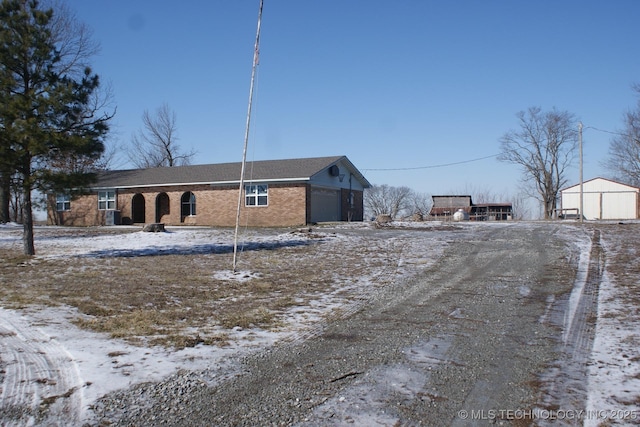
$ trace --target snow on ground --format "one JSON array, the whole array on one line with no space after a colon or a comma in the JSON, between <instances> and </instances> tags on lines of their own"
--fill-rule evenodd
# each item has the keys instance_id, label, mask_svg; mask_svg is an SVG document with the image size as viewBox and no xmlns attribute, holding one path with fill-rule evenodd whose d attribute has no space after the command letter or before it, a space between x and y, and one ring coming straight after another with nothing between
<instances>
[{"instance_id":1,"label":"snow on ground","mask_svg":"<svg viewBox=\"0 0 640 427\"><path fill-rule=\"evenodd\" d=\"M640 347L640 313L637 306L629 306L634 300L629 301L625 287L637 287L640 283L640 276L627 270L624 284L616 283L605 265L602 281L600 285L598 299L598 317L595 337L589 370L589 393L586 411L593 415L585 421L585 426L598 426L607 419L610 425L640 425L640 355L638 351ZM610 236L604 233L602 243L608 256L617 254L621 245L620 239L630 239L627 232ZM633 247L633 262L637 264L637 235L634 235L635 243Z\"/></svg>"},{"instance_id":2,"label":"snow on ground","mask_svg":"<svg viewBox=\"0 0 640 427\"><path fill-rule=\"evenodd\" d=\"M610 265L620 253L621 242L629 239L629 224L617 230L608 230L602 233L600 242L605 252L604 263L598 293L596 331L590 357L587 362L588 383L585 388L587 393L586 409L582 412L562 414L559 410L557 415L563 415L568 418L573 416L585 426L625 426L640 425L640 355L637 350L640 346L640 314L635 305L637 290L633 290L631 299L625 297L628 292L625 288L640 286L640 275L630 269L623 274L624 283L616 283L609 271ZM591 232L578 226L567 226L560 231L560 235L577 250L577 273L565 313L562 338L565 345L571 331L571 325L578 309L586 283L591 255L591 241L588 237ZM633 263L637 262L637 252L632 254ZM637 241L631 245L633 252L637 245Z\"/></svg>"},{"instance_id":3,"label":"snow on ground","mask_svg":"<svg viewBox=\"0 0 640 427\"><path fill-rule=\"evenodd\" d=\"M268 347L281 340L301 340L317 332L323 314L335 309L340 298L330 294L289 312L290 327L275 331L235 328L227 333L230 345L224 347L208 346L189 347L179 351L132 346L121 340L110 338L106 335L79 329L70 322L80 315L74 307L31 307L21 310L0 309L0 359L6 366L0 400L4 404L31 406L48 396L60 396L73 389L73 398L57 400L67 402L81 396L74 405L81 407L78 423L89 416L89 405L104 394L144 382L161 380L181 369L209 372L205 380L220 381L234 374L239 359L250 352ZM168 254L231 252L233 242L233 231L208 228L188 227L169 228L163 233L148 233L132 227L131 233L94 233L90 230L47 227L36 231L36 257L43 259L64 259L70 257L105 257ZM370 271L370 276L354 280L332 292L336 294L347 289L359 293L370 287L371 281L383 273L401 278L406 266L414 264L413 255L422 259L414 263L426 268L425 258L438 259L446 244L432 245L425 241L406 244L390 237L385 245L404 245L404 250L397 260L397 268L390 271ZM254 234L243 232L238 242L240 251L257 246L272 246L307 242L305 234L276 231L262 231ZM22 251L22 227L17 224L2 224L0 228L0 247ZM234 272L230 269L213 273L216 279L244 282L258 276L254 272L242 270ZM349 237L340 236L334 244L344 245ZM32 353L43 357L23 358L24 353ZM52 408L69 414L73 408ZM354 308L343 307L345 314ZM61 233L46 233L58 229Z\"/></svg>"},{"instance_id":4,"label":"snow on ground","mask_svg":"<svg viewBox=\"0 0 640 427\"><path fill-rule=\"evenodd\" d=\"M69 389L76 387L81 399L82 410L86 412L87 406L106 393L148 381L158 381L181 369L203 370L207 369L229 375L233 372L233 362L237 356L254 348L261 348L273 344L277 335L263 331L246 341L240 335L252 333L249 331L235 331L236 339L230 339L231 345L225 347L207 346L189 347L179 351L166 350L160 347L148 348L133 346L116 339L110 339L105 335L79 329L70 323L75 316L75 310L68 307L39 307L20 311L0 309L0 321L3 325L12 324L18 337L31 341L30 346L36 353L46 351L48 355L55 354L58 361L52 361L46 369L53 368L65 371L67 375L75 377L70 380ZM7 345L0 349L0 361L9 362L5 376L10 377L12 356ZM40 381L30 382L34 386L54 375L39 368L34 373ZM36 398L56 394L46 388L42 390L25 390ZM3 387L2 403L14 397L7 394L11 387ZM18 370L32 369L28 366L16 366ZM23 331L31 331L31 335L25 335Z\"/></svg>"},{"instance_id":5,"label":"snow on ground","mask_svg":"<svg viewBox=\"0 0 640 427\"><path fill-rule=\"evenodd\" d=\"M170 351L158 347L150 348L136 347L100 334L79 329L70 323L78 314L69 307L33 307L20 311L0 308L0 343L9 339L28 341L31 350L51 353L61 365L68 364L66 382L73 383L81 397L80 404L85 415L90 404L104 394L142 382L160 380L181 369L213 371L212 380L221 380L233 374L239 358L248 352L269 346L279 340L305 337L302 328L271 332L260 330L232 330L229 347L199 346L178 351ZM616 313L638 311L620 305L620 287L607 275L606 265L598 303L598 318L590 372L588 410L595 411L613 410L634 411L636 421L640 416L637 405L640 400L640 359L637 355L640 315L620 317ZM73 234L61 237L36 236L37 256L43 258L131 256L174 253L210 253L214 250L229 251L233 241L232 231L182 227L163 233L102 234L79 237ZM416 240L398 259L398 272L407 264L412 268L421 263L411 255L418 249L421 258L438 259L446 245L447 236L441 237L438 245L433 245L433 233L428 233L431 245ZM576 282L577 287L584 283L583 268L588 262L590 247L580 227L569 225L560 232L567 241L573 241L580 256L580 269ZM21 250L21 226L14 224L0 225L0 247ZM17 396L10 396L6 384L11 381L11 362L15 356L3 344L0 348L0 360L8 365L3 380L0 401L4 404ZM262 233L254 236L244 236L240 243L273 244L283 240L306 239L289 234ZM218 279L246 281L254 277L251 271L229 271L216 272ZM41 390L24 388L23 393L31 393L34 400L48 393L46 381L30 383L42 386ZM325 302L316 301L317 320L323 311L335 308ZM310 322L294 309L290 314L294 322ZM592 417L585 421L585 425L598 425L602 418ZM490 225L528 227L527 223L501 223ZM615 242L605 242L607 251L614 251ZM464 229L473 230L477 224L460 224ZM640 276L627 277L633 283L640 283ZM388 245L399 245L395 239L388 239ZM364 280L356 285L365 287L369 284ZM441 224L427 223L427 227ZM608 414L610 420L617 414Z\"/></svg>"}]
</instances>

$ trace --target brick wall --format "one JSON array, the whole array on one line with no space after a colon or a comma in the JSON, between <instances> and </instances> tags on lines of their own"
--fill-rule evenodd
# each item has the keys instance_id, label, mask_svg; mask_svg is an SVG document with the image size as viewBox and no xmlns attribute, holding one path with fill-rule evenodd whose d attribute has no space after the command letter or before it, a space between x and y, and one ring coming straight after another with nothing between
<instances>
[{"instance_id":1,"label":"brick wall","mask_svg":"<svg viewBox=\"0 0 640 427\"><path fill-rule=\"evenodd\" d=\"M75 197L71 201L71 210L68 211L56 212L55 196L51 196L53 200L48 203L47 224L52 225L87 226L104 225L105 221L104 211L99 211L98 208L97 194L92 194Z\"/></svg>"},{"instance_id":2,"label":"brick wall","mask_svg":"<svg viewBox=\"0 0 640 427\"><path fill-rule=\"evenodd\" d=\"M132 224L134 216L132 204L134 195L140 193L144 198L144 213L145 223L159 222L169 225L235 226L238 202L238 186L213 187L207 184L199 186L157 187L152 189L146 188L137 188L118 190L117 194L116 209L120 211L120 216L122 224ZM308 185L302 184L287 185L277 184L270 184L268 188L268 206L258 206L244 207L244 197L241 201L240 222L241 226L301 226L308 222L308 208L307 203ZM93 226L105 224L105 211L98 211L97 192L73 199L70 211L50 214L53 222L55 216L61 225ZM187 190L193 192L196 198L196 216L181 217L181 197ZM168 211L162 212L161 218L156 218L156 200L160 194L164 194L168 200Z\"/></svg>"}]
</instances>

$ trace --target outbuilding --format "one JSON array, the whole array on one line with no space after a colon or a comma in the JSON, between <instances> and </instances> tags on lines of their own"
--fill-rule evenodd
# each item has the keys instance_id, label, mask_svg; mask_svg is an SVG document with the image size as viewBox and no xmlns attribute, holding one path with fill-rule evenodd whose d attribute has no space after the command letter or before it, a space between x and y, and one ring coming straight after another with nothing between
<instances>
[{"instance_id":1,"label":"outbuilding","mask_svg":"<svg viewBox=\"0 0 640 427\"><path fill-rule=\"evenodd\" d=\"M479 221L490 221L509 220L513 219L513 209L511 203L487 203L473 204L471 195L435 195L431 197L433 202L430 212L430 216L439 219L449 219L460 220L455 217L456 212L464 219Z\"/></svg>"},{"instance_id":2,"label":"outbuilding","mask_svg":"<svg viewBox=\"0 0 640 427\"><path fill-rule=\"evenodd\" d=\"M97 182L84 194L72 197L71 193L51 195L48 211L48 224L85 226L158 223L177 225L234 226L240 201L240 224L248 226L296 226L329 221L363 221L363 191L371 185L346 156L309 158L259 161L249 162L245 165L245 179L241 195L239 189L242 163L231 163L105 171L99 174Z\"/></svg>"},{"instance_id":3,"label":"outbuilding","mask_svg":"<svg viewBox=\"0 0 640 427\"><path fill-rule=\"evenodd\" d=\"M613 220L638 219L640 211L639 199L640 188L629 185L612 180L599 177L586 181L582 183L583 218L589 220ZM559 214L564 218L580 217L580 183L561 190L561 206Z\"/></svg>"}]
</instances>

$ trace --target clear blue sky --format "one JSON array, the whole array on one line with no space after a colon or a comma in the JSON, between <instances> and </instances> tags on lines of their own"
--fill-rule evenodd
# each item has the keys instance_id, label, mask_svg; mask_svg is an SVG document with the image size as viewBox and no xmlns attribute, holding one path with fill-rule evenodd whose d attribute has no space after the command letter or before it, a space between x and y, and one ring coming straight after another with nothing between
<instances>
[{"instance_id":1,"label":"clear blue sky","mask_svg":"<svg viewBox=\"0 0 640 427\"><path fill-rule=\"evenodd\" d=\"M611 135L587 127L613 131L621 129L623 113L638 102L630 85L640 82L639 41L640 0L588 1L525 0L447 1L417 0L264 0L260 53L248 154L248 160L347 155L372 183L407 186L426 194L487 191L500 195L517 193L521 168L491 158L445 167L431 167L481 158L499 153L499 137L518 126L515 114L532 106L571 111L584 125L584 179L608 175L600 162L606 157ZM68 5L93 31L102 51L93 61L94 71L112 87L116 112L113 140L125 146L140 127L143 110L153 111L165 102L176 113L179 142L184 148L198 151L194 164L241 161L259 0L196 0L182 2L151 0L68 0ZM578 164L569 174L570 184L578 183ZM410 170L378 170L380 169L423 168Z\"/></svg>"}]
</instances>

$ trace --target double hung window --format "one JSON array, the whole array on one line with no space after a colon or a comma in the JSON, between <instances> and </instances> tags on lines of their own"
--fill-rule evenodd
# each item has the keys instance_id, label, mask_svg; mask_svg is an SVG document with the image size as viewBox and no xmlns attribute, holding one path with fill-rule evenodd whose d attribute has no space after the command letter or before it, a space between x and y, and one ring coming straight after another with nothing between
<instances>
[{"instance_id":1,"label":"double hung window","mask_svg":"<svg viewBox=\"0 0 640 427\"><path fill-rule=\"evenodd\" d=\"M105 191L98 191L98 210L112 210L116 209L116 196L114 190L109 190Z\"/></svg>"},{"instance_id":2,"label":"double hung window","mask_svg":"<svg viewBox=\"0 0 640 427\"><path fill-rule=\"evenodd\" d=\"M257 185L245 185L245 206L268 206L268 185L264 184L259 184Z\"/></svg>"},{"instance_id":3,"label":"double hung window","mask_svg":"<svg viewBox=\"0 0 640 427\"><path fill-rule=\"evenodd\" d=\"M67 194L57 194L56 197L56 211L69 211L70 209L70 203L71 199L69 195Z\"/></svg>"}]
</instances>

